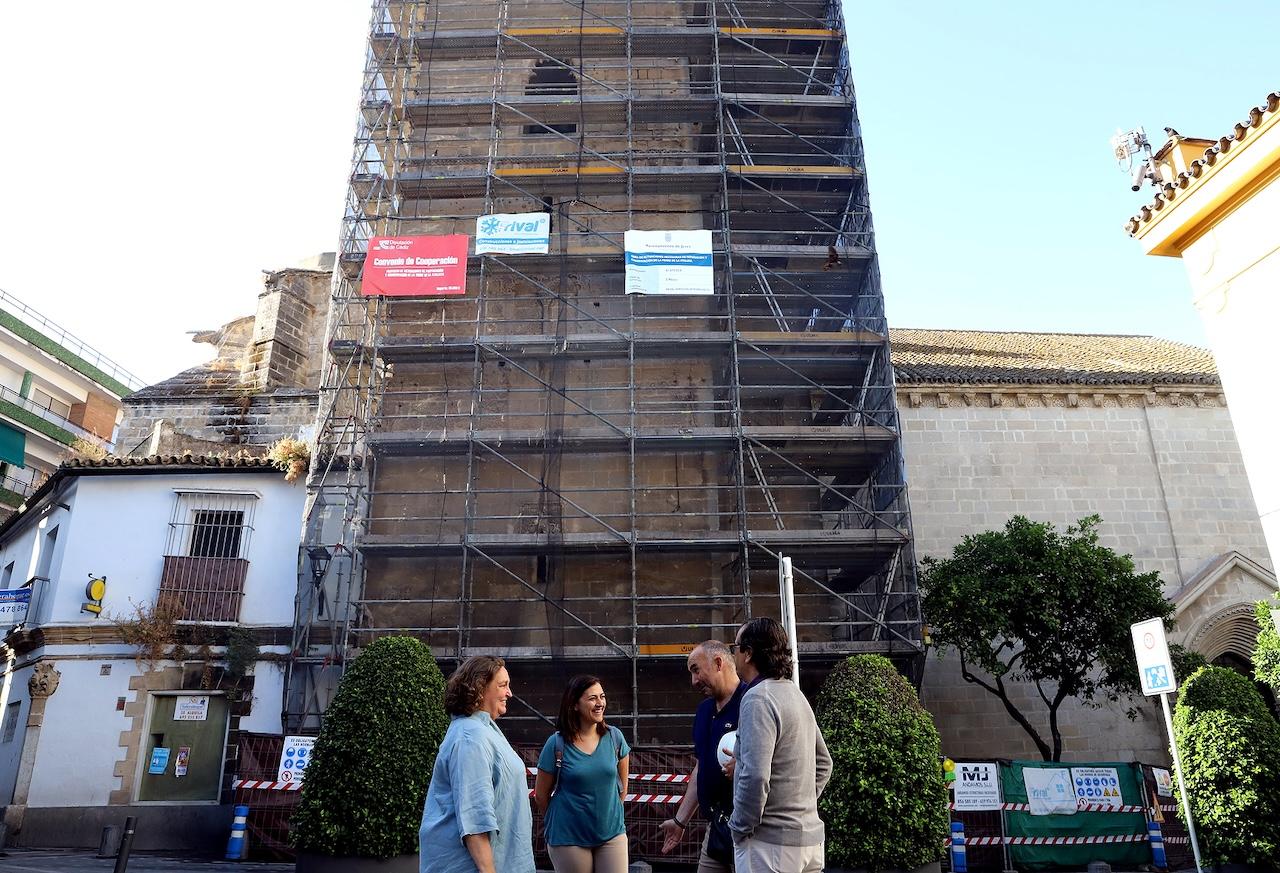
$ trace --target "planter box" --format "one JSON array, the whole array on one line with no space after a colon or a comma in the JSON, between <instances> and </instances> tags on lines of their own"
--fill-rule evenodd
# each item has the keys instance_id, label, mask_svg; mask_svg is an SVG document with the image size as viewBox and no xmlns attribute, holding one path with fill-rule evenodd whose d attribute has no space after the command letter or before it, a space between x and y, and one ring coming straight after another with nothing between
<instances>
[{"instance_id":1,"label":"planter box","mask_svg":"<svg viewBox=\"0 0 1280 873\"><path fill-rule=\"evenodd\" d=\"M295 863L296 873L419 873L419 858L418 854L397 856L386 860L318 855L299 853Z\"/></svg>"}]
</instances>

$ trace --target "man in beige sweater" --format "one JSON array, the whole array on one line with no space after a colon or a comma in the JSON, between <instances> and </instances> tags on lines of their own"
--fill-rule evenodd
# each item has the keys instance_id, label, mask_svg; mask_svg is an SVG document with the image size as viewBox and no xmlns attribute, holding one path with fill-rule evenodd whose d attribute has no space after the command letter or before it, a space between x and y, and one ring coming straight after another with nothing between
<instances>
[{"instance_id":1,"label":"man in beige sweater","mask_svg":"<svg viewBox=\"0 0 1280 873\"><path fill-rule=\"evenodd\" d=\"M740 679L752 685L741 701L734 771L733 811L729 823L735 845L735 873L821 873L824 865L824 826L817 812L817 801L831 773L832 761L810 705L792 679L794 663L785 631L779 623L769 618L756 618L740 627L735 643L735 662Z\"/></svg>"}]
</instances>

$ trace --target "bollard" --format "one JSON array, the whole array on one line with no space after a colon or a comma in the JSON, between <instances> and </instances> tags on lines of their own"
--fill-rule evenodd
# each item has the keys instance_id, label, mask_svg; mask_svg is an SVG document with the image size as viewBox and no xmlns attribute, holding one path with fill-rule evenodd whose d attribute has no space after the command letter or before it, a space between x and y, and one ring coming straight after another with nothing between
<instances>
[{"instance_id":1,"label":"bollard","mask_svg":"<svg viewBox=\"0 0 1280 873\"><path fill-rule=\"evenodd\" d=\"M107 825L103 829L97 856L101 858L114 858L118 855L122 837L122 828L117 825Z\"/></svg>"},{"instance_id":2,"label":"bollard","mask_svg":"<svg viewBox=\"0 0 1280 873\"><path fill-rule=\"evenodd\" d=\"M967 873L967 860L965 844L964 826L962 822L951 822L951 865L952 873Z\"/></svg>"},{"instance_id":3,"label":"bollard","mask_svg":"<svg viewBox=\"0 0 1280 873\"><path fill-rule=\"evenodd\" d=\"M225 860L239 860L243 858L246 845L245 837L249 810L248 805L237 805L234 809L234 816L225 856Z\"/></svg>"},{"instance_id":4,"label":"bollard","mask_svg":"<svg viewBox=\"0 0 1280 873\"><path fill-rule=\"evenodd\" d=\"M1163 838L1159 823L1153 820L1148 822L1148 833L1153 859L1153 866L1162 870L1168 867Z\"/></svg>"},{"instance_id":5,"label":"bollard","mask_svg":"<svg viewBox=\"0 0 1280 873\"><path fill-rule=\"evenodd\" d=\"M129 859L130 852L136 829L136 817L128 816L125 823L124 830L114 868L113 873L126 873Z\"/></svg>"}]
</instances>

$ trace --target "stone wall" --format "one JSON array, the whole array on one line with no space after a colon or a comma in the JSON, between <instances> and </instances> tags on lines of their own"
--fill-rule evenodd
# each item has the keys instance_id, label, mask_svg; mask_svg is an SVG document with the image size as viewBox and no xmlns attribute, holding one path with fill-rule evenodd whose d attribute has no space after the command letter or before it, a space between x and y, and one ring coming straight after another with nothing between
<instances>
[{"instance_id":1,"label":"stone wall","mask_svg":"<svg viewBox=\"0 0 1280 873\"><path fill-rule=\"evenodd\" d=\"M1169 391L1045 391L1043 387L991 392L912 386L900 388L900 411L918 556L946 556L963 535L1001 527L1015 513L1064 526L1096 511L1103 518L1102 539L1105 545L1133 556L1140 571L1158 570L1170 595L1216 557L1233 550L1266 565L1267 552L1229 415L1220 393ZM1037 758L1033 744L992 695L962 680L955 652L930 653L921 698L936 717L947 754ZM1063 709L1063 732L1069 758L1103 760L1164 760L1166 743L1157 706L1142 701L1136 722L1125 718L1122 707ZM1023 694L1033 711L1044 711L1031 688Z\"/></svg>"}]
</instances>

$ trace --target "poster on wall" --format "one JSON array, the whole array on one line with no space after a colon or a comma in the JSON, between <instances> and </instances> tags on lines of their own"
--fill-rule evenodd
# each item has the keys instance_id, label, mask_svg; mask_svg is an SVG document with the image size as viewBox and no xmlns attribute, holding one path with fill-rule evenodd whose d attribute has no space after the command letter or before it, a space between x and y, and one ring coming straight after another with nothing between
<instances>
[{"instance_id":1,"label":"poster on wall","mask_svg":"<svg viewBox=\"0 0 1280 873\"><path fill-rule=\"evenodd\" d=\"M1077 809L1076 795L1071 789L1071 774L1067 768L1040 768L1026 767L1022 770L1030 815L1074 814Z\"/></svg>"},{"instance_id":2,"label":"poster on wall","mask_svg":"<svg viewBox=\"0 0 1280 873\"><path fill-rule=\"evenodd\" d=\"M664 295L712 295L714 291L712 244L711 230L656 231L626 230L624 239L625 257L625 290L627 294Z\"/></svg>"},{"instance_id":3,"label":"poster on wall","mask_svg":"<svg viewBox=\"0 0 1280 873\"><path fill-rule=\"evenodd\" d=\"M1116 768L1100 767L1074 767L1070 770L1077 800L1081 804L1098 804L1110 807L1121 807L1122 803L1119 777Z\"/></svg>"},{"instance_id":4,"label":"poster on wall","mask_svg":"<svg viewBox=\"0 0 1280 873\"><path fill-rule=\"evenodd\" d=\"M362 274L361 292L362 296L452 296L465 294L469 236L462 234L433 236L375 237L370 240Z\"/></svg>"},{"instance_id":5,"label":"poster on wall","mask_svg":"<svg viewBox=\"0 0 1280 873\"><path fill-rule=\"evenodd\" d=\"M1152 768L1154 778L1158 795L1166 797L1173 797L1173 782L1170 771L1166 769L1156 768Z\"/></svg>"},{"instance_id":6,"label":"poster on wall","mask_svg":"<svg viewBox=\"0 0 1280 873\"><path fill-rule=\"evenodd\" d=\"M148 767L148 774L153 775L161 775L166 771L170 753L170 749L162 747L156 747L152 751Z\"/></svg>"},{"instance_id":7,"label":"poster on wall","mask_svg":"<svg viewBox=\"0 0 1280 873\"><path fill-rule=\"evenodd\" d=\"M206 721L208 714L209 698L206 694L199 696L180 696L176 698L173 721Z\"/></svg>"},{"instance_id":8,"label":"poster on wall","mask_svg":"<svg viewBox=\"0 0 1280 873\"><path fill-rule=\"evenodd\" d=\"M303 781L315 741L315 737L303 736L285 736L278 771L278 782L299 782Z\"/></svg>"},{"instance_id":9,"label":"poster on wall","mask_svg":"<svg viewBox=\"0 0 1280 873\"><path fill-rule=\"evenodd\" d=\"M177 779L186 776L189 768L191 749L189 746L180 746L176 752L174 774Z\"/></svg>"},{"instance_id":10,"label":"poster on wall","mask_svg":"<svg viewBox=\"0 0 1280 873\"><path fill-rule=\"evenodd\" d=\"M476 220L475 253L516 254L546 254L549 250L550 214L545 212L483 215Z\"/></svg>"},{"instance_id":11,"label":"poster on wall","mask_svg":"<svg viewBox=\"0 0 1280 873\"><path fill-rule=\"evenodd\" d=\"M953 801L955 810L976 811L1001 810L1001 803L997 767L996 763L965 763L957 762Z\"/></svg>"}]
</instances>

